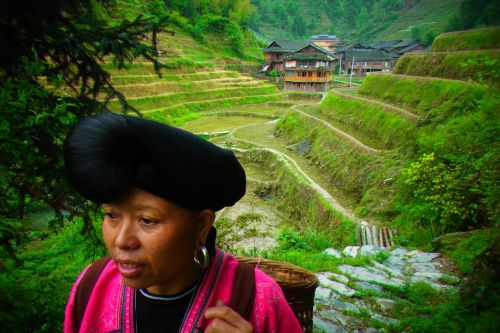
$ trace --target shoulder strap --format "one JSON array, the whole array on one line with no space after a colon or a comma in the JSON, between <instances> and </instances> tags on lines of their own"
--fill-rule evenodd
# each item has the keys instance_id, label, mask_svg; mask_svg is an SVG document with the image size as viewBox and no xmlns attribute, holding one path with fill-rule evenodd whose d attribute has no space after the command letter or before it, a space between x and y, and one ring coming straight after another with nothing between
<instances>
[{"instance_id":1,"label":"shoulder strap","mask_svg":"<svg viewBox=\"0 0 500 333\"><path fill-rule=\"evenodd\" d=\"M241 315L244 319L249 319L255 298L255 275L254 266L247 263L239 262L236 272L235 281L233 287L231 296L230 307Z\"/></svg>"},{"instance_id":2,"label":"shoulder strap","mask_svg":"<svg viewBox=\"0 0 500 333\"><path fill-rule=\"evenodd\" d=\"M79 284L75 293L75 298L74 302L73 315L74 331L75 333L79 332L85 311L92 292L95 284L97 281L100 275L111 258L110 256L105 256L92 264L81 279Z\"/></svg>"}]
</instances>

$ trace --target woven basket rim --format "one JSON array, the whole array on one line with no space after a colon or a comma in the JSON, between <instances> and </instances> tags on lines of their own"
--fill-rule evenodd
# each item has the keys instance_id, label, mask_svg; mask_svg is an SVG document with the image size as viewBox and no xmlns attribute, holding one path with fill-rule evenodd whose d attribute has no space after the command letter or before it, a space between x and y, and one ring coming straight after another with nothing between
<instances>
[{"instance_id":1,"label":"woven basket rim","mask_svg":"<svg viewBox=\"0 0 500 333\"><path fill-rule=\"evenodd\" d=\"M282 288L291 289L315 289L319 284L316 274L296 265L284 262L261 258L255 257L249 257L237 256L236 260L252 264L256 267L264 271L269 275L274 278ZM265 266L271 266L276 267L284 271L291 271L302 274L305 278L298 280L299 279L291 280L285 280L277 278L270 272L266 271Z\"/></svg>"}]
</instances>

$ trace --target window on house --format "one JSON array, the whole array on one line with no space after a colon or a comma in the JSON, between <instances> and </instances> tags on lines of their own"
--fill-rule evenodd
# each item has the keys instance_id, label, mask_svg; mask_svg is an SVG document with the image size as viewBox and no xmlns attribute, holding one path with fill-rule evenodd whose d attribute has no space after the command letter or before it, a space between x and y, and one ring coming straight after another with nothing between
<instances>
[{"instance_id":1,"label":"window on house","mask_svg":"<svg viewBox=\"0 0 500 333\"><path fill-rule=\"evenodd\" d=\"M312 77L313 72L312 74L312 72L308 72L308 76L311 77Z\"/></svg>"}]
</instances>

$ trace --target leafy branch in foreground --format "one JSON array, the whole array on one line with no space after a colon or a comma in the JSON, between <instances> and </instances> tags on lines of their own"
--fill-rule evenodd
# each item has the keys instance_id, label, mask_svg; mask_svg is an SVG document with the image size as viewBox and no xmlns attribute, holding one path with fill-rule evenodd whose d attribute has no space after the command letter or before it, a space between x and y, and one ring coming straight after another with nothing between
<instances>
[{"instance_id":1,"label":"leafy branch in foreground","mask_svg":"<svg viewBox=\"0 0 500 333\"><path fill-rule=\"evenodd\" d=\"M94 238L95 234L91 221L91 209L85 201L69 189L64 180L63 164L61 148L69 128L80 118L106 110L106 103L112 98L118 98L125 112L135 110L113 86L109 74L100 66L104 62L111 62L120 69L138 57L153 62L155 70L159 73L161 65L156 59L157 50L150 42L158 32L163 31L168 17L163 13L145 13L132 20L119 20L119 9L113 1L77 0L55 1L48 5L40 0L27 6L22 2L9 0L3 2L0 12L0 28L3 32L0 48L9 51L0 53L0 191L2 195L0 202L0 257L14 258L14 249L29 239L25 237L30 228L22 223L28 212L49 207L55 212L51 226L63 226L66 217L82 216L84 220L87 232ZM97 95L103 102L96 101Z\"/></svg>"}]
</instances>

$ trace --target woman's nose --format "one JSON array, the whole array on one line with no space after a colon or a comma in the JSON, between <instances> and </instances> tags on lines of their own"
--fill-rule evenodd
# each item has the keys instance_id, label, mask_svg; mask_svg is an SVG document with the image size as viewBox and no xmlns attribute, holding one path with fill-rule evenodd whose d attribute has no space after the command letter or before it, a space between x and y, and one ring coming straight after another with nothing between
<instances>
[{"instance_id":1,"label":"woman's nose","mask_svg":"<svg viewBox=\"0 0 500 333\"><path fill-rule=\"evenodd\" d=\"M141 245L138 236L137 231L132 219L128 218L124 218L120 224L117 234L115 238L115 245L119 248L125 250L132 250L137 248Z\"/></svg>"}]
</instances>

